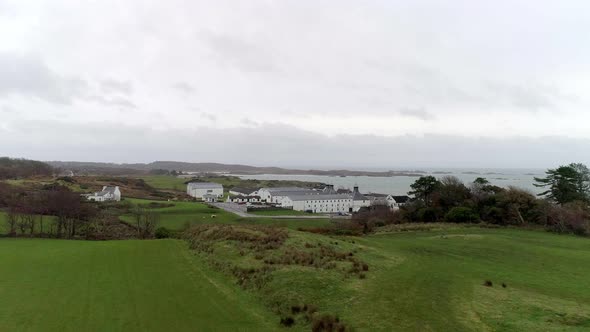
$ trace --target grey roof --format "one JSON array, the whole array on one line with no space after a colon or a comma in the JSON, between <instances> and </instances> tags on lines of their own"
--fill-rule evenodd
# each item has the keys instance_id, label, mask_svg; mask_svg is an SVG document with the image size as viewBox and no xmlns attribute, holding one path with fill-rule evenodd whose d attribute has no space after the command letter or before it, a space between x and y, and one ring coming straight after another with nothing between
<instances>
[{"instance_id":1,"label":"grey roof","mask_svg":"<svg viewBox=\"0 0 590 332\"><path fill-rule=\"evenodd\" d=\"M188 185L190 188L197 189L206 189L219 188L223 188L221 184L209 182L192 182L188 183Z\"/></svg>"},{"instance_id":2,"label":"grey roof","mask_svg":"<svg viewBox=\"0 0 590 332\"><path fill-rule=\"evenodd\" d=\"M249 188L239 187L235 187L229 190L232 191L241 193L246 194L250 194L258 190L258 188Z\"/></svg>"},{"instance_id":3,"label":"grey roof","mask_svg":"<svg viewBox=\"0 0 590 332\"><path fill-rule=\"evenodd\" d=\"M406 195L395 195L397 196L392 196L397 203L405 203L409 201L410 199L410 197Z\"/></svg>"},{"instance_id":4,"label":"grey roof","mask_svg":"<svg viewBox=\"0 0 590 332\"><path fill-rule=\"evenodd\" d=\"M280 191L272 192L272 196L282 196L301 195L319 195L324 193L322 192L309 189L308 190L290 191Z\"/></svg>"},{"instance_id":5,"label":"grey roof","mask_svg":"<svg viewBox=\"0 0 590 332\"><path fill-rule=\"evenodd\" d=\"M348 200L352 199L351 195L347 194L318 194L316 195L291 195L287 196L293 201L298 201L315 200L313 201L322 200L344 199Z\"/></svg>"},{"instance_id":6,"label":"grey roof","mask_svg":"<svg viewBox=\"0 0 590 332\"><path fill-rule=\"evenodd\" d=\"M355 201L363 200L368 200L368 198L363 195L358 191L354 191L354 193L352 195L352 199Z\"/></svg>"},{"instance_id":7,"label":"grey roof","mask_svg":"<svg viewBox=\"0 0 590 332\"><path fill-rule=\"evenodd\" d=\"M373 193L368 193L370 194L366 194L365 196L373 198L385 198L389 196L389 194Z\"/></svg>"},{"instance_id":8,"label":"grey roof","mask_svg":"<svg viewBox=\"0 0 590 332\"><path fill-rule=\"evenodd\" d=\"M237 199L235 198L242 199L260 199L260 196L256 195L249 195L245 196L241 195L229 195L230 199Z\"/></svg>"},{"instance_id":9,"label":"grey roof","mask_svg":"<svg viewBox=\"0 0 590 332\"><path fill-rule=\"evenodd\" d=\"M261 188L267 190L272 193L279 192L297 192L304 191L308 191L312 190L307 188L293 187L270 187L266 188Z\"/></svg>"},{"instance_id":10,"label":"grey roof","mask_svg":"<svg viewBox=\"0 0 590 332\"><path fill-rule=\"evenodd\" d=\"M105 186L102 191L95 193L95 196L104 196L108 194L113 194L115 193L116 187L114 186Z\"/></svg>"}]
</instances>

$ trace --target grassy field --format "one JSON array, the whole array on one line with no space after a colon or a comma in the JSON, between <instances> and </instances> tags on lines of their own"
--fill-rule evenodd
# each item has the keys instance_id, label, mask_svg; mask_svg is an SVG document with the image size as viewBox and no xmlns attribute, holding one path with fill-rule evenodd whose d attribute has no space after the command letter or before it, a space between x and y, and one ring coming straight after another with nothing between
<instances>
[{"instance_id":1,"label":"grassy field","mask_svg":"<svg viewBox=\"0 0 590 332\"><path fill-rule=\"evenodd\" d=\"M207 330L270 330L278 325L276 317L224 276L211 270L201 261L189 252L184 242L175 240L89 242L85 241L6 239L0 239L0 331L184 331Z\"/></svg>"},{"instance_id":2,"label":"grassy field","mask_svg":"<svg viewBox=\"0 0 590 332\"><path fill-rule=\"evenodd\" d=\"M506 229L457 228L441 231L380 234L361 238L333 238L301 232L290 232L289 251L321 243L343 252L356 252L355 256L368 264L369 269L362 280L355 275L346 277L344 271L349 267L321 268L296 264L274 265L271 280L259 290L264 303L274 309L280 303L285 305L312 304L318 306L319 312L338 316L347 324L359 330L420 331L585 331L590 329L590 288L587 283L590 272L590 241L585 238L562 236L542 232ZM240 267L261 266L253 257L255 253L243 255L241 246L234 248L229 241L213 243L215 250L207 258ZM308 328L307 322L295 316L299 328ZM264 260L285 254L269 253ZM486 280L492 281L492 287L483 286Z\"/></svg>"},{"instance_id":3,"label":"grassy field","mask_svg":"<svg viewBox=\"0 0 590 332\"><path fill-rule=\"evenodd\" d=\"M159 189L168 189L180 191L186 191L186 186L185 182L189 179L179 178L174 176L160 175L153 175L149 176L138 177L143 179L147 184L154 188Z\"/></svg>"},{"instance_id":4,"label":"grassy field","mask_svg":"<svg viewBox=\"0 0 590 332\"><path fill-rule=\"evenodd\" d=\"M174 230L182 229L187 225L212 224L229 224L252 224L275 225L295 229L302 227L318 227L330 224L330 219L293 219L253 218L242 218L232 213L219 209L211 207L203 203L195 202L167 202L138 199L125 199L135 204L149 204L150 202L167 203L174 204L174 206L154 209L160 216L159 226ZM123 215L121 219L128 222L133 222L131 215ZM211 217L215 214L215 218Z\"/></svg>"},{"instance_id":5,"label":"grassy field","mask_svg":"<svg viewBox=\"0 0 590 332\"><path fill-rule=\"evenodd\" d=\"M273 210L266 210L250 211L249 213L251 214L263 216L291 216L312 215L310 214L302 211L298 211L289 209L284 209L280 210L277 209Z\"/></svg>"}]
</instances>

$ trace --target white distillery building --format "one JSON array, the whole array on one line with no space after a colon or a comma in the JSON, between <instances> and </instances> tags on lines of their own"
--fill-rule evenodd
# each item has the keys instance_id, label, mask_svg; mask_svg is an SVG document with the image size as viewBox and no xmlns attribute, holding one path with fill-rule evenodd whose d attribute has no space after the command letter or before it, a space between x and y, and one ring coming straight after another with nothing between
<instances>
[{"instance_id":1,"label":"white distillery building","mask_svg":"<svg viewBox=\"0 0 590 332\"><path fill-rule=\"evenodd\" d=\"M371 206L371 199L363 195L359 192L359 187L355 185L352 194L348 194L352 197L353 203L352 212L357 212L362 208Z\"/></svg>"},{"instance_id":2,"label":"white distillery building","mask_svg":"<svg viewBox=\"0 0 590 332\"><path fill-rule=\"evenodd\" d=\"M280 204L284 197L294 195L298 195L319 194L322 192L311 189L295 187L276 187L274 188L262 188L258 191L258 195L261 197L261 201L269 203Z\"/></svg>"},{"instance_id":3,"label":"white distillery building","mask_svg":"<svg viewBox=\"0 0 590 332\"><path fill-rule=\"evenodd\" d=\"M281 202L281 207L290 208L297 211L308 211L314 213L345 213L352 212L353 206L353 199L350 194L333 194L307 195L292 195L284 197Z\"/></svg>"},{"instance_id":4,"label":"white distillery building","mask_svg":"<svg viewBox=\"0 0 590 332\"><path fill-rule=\"evenodd\" d=\"M191 182L187 184L187 193L188 195L196 198L203 199L205 195L214 195L218 197L218 198L223 197L223 187L221 184L208 182Z\"/></svg>"},{"instance_id":5,"label":"white distillery building","mask_svg":"<svg viewBox=\"0 0 590 332\"><path fill-rule=\"evenodd\" d=\"M103 187L102 191L98 192L96 192L87 196L87 199L90 200L99 202L110 201L120 201L121 199L121 194L120 190L118 186L103 186Z\"/></svg>"}]
</instances>

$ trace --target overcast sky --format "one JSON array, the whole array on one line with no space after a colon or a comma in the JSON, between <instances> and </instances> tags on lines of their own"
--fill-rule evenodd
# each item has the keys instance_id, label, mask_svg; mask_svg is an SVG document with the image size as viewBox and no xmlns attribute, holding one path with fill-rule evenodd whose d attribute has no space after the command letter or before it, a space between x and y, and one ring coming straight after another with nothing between
<instances>
[{"instance_id":1,"label":"overcast sky","mask_svg":"<svg viewBox=\"0 0 590 332\"><path fill-rule=\"evenodd\" d=\"M0 0L0 155L37 159L121 162L147 162L155 160L207 161L286 166L332 167L548 167L575 161L590 163L590 1L342 1L149 0L49 1Z\"/></svg>"}]
</instances>

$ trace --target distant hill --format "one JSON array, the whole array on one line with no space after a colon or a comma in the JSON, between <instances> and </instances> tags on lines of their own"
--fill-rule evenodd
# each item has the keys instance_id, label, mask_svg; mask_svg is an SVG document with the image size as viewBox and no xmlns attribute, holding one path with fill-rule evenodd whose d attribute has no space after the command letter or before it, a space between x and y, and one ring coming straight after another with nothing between
<instances>
[{"instance_id":1,"label":"distant hill","mask_svg":"<svg viewBox=\"0 0 590 332\"><path fill-rule=\"evenodd\" d=\"M5 157L0 157L0 179L14 179L27 177L34 176L43 176L52 175L54 171L51 166L46 163L38 161L23 159L16 159Z\"/></svg>"},{"instance_id":2,"label":"distant hill","mask_svg":"<svg viewBox=\"0 0 590 332\"><path fill-rule=\"evenodd\" d=\"M363 171L337 170L312 170L291 169L276 167L261 167L237 164L207 163L195 163L171 161L157 161L149 163L118 164L114 163L87 162L63 161L49 161L48 164L56 168L67 170L71 170L78 173L90 173L131 174L146 173L152 170L161 170L189 172L212 173L220 172L234 174L288 174L311 175L342 176L394 176L398 175L413 176L421 176L425 172L417 171L387 171L383 172Z\"/></svg>"}]
</instances>

